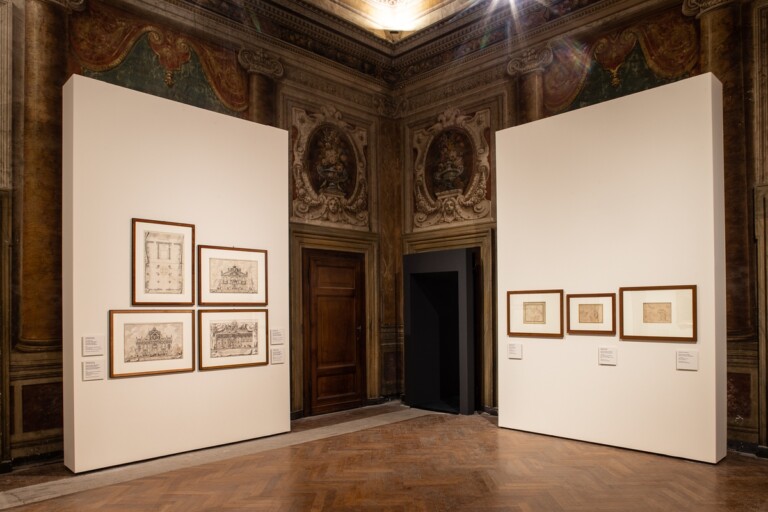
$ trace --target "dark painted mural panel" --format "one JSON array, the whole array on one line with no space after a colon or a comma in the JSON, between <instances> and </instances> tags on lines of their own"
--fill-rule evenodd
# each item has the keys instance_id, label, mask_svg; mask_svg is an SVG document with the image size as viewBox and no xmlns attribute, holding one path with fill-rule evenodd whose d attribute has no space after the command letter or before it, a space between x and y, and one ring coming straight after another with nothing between
<instances>
[{"instance_id":1,"label":"dark painted mural panel","mask_svg":"<svg viewBox=\"0 0 768 512\"><path fill-rule=\"evenodd\" d=\"M151 48L148 41L149 35L145 34L137 42L120 66L107 71L94 71L84 70L82 74L110 83L198 107L230 115L239 114L225 107L218 99L205 77L200 60L195 52L190 52L190 60L176 71L168 71L160 64L158 56Z\"/></svg>"}]
</instances>

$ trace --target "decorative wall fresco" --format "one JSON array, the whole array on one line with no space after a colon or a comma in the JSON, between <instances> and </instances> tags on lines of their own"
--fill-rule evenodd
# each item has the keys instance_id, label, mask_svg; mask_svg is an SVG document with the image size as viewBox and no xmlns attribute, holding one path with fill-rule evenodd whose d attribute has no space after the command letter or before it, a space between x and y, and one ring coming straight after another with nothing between
<instances>
[{"instance_id":1,"label":"decorative wall fresco","mask_svg":"<svg viewBox=\"0 0 768 512\"><path fill-rule=\"evenodd\" d=\"M684 16L674 8L640 23L584 43L565 38L552 43L553 61L544 74L544 105L550 114L590 105L682 79L693 75L698 64L699 42L694 20Z\"/></svg>"},{"instance_id":2,"label":"decorative wall fresco","mask_svg":"<svg viewBox=\"0 0 768 512\"><path fill-rule=\"evenodd\" d=\"M489 142L490 110L484 110L471 115L462 114L459 109L450 109L438 116L437 122L428 128L415 131L412 147L415 151L414 170L414 211L413 220L414 228L426 228L439 225L479 220L490 216L491 208L489 184L490 174L490 146Z\"/></svg>"},{"instance_id":3,"label":"decorative wall fresco","mask_svg":"<svg viewBox=\"0 0 768 512\"><path fill-rule=\"evenodd\" d=\"M367 229L369 225L367 168L366 150L368 141L367 131L344 121L342 114L333 107L323 107L319 113L311 113L299 108L292 109L292 169L293 187L292 220L311 223L341 225L358 229Z\"/></svg>"},{"instance_id":4,"label":"decorative wall fresco","mask_svg":"<svg viewBox=\"0 0 768 512\"><path fill-rule=\"evenodd\" d=\"M70 43L78 73L119 85L215 111L241 116L248 108L248 84L245 72L238 64L236 52L203 42L195 38L153 25L131 15L97 2L89 2L88 10L73 15L70 27Z\"/></svg>"}]
</instances>

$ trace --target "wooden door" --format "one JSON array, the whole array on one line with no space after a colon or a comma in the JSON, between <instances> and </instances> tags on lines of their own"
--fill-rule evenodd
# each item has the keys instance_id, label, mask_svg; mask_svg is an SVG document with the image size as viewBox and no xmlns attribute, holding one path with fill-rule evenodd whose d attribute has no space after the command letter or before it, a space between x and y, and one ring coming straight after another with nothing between
<instances>
[{"instance_id":1,"label":"wooden door","mask_svg":"<svg viewBox=\"0 0 768 512\"><path fill-rule=\"evenodd\" d=\"M305 250L303 254L304 347L304 415L315 415L363 406L366 394L365 362L365 309L364 254L348 253L318 250Z\"/></svg>"}]
</instances>

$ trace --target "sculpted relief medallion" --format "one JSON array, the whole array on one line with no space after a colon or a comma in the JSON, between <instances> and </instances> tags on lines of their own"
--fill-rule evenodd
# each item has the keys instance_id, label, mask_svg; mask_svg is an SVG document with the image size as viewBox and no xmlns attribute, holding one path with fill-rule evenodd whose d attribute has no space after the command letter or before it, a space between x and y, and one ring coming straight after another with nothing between
<instances>
[{"instance_id":1,"label":"sculpted relief medallion","mask_svg":"<svg viewBox=\"0 0 768 512\"><path fill-rule=\"evenodd\" d=\"M344 121L341 114L332 107L325 107L320 113L310 114L299 108L293 108L292 174L294 183L292 210L293 220L324 224L344 225L360 229L367 229L369 225L368 196L365 149L367 145L367 132Z\"/></svg>"},{"instance_id":2,"label":"sculpted relief medallion","mask_svg":"<svg viewBox=\"0 0 768 512\"><path fill-rule=\"evenodd\" d=\"M491 208L488 187L490 172L490 149L488 140L490 111L484 110L472 115L464 115L457 109L451 109L438 116L438 122L426 129L415 132L413 146L415 153L414 176L414 228L421 228L479 220L490 216Z\"/></svg>"}]
</instances>

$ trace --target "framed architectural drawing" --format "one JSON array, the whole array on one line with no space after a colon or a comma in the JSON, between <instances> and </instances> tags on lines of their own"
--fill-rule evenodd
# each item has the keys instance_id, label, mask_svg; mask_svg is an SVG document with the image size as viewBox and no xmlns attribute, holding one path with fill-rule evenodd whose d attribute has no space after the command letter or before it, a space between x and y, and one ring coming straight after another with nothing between
<instances>
[{"instance_id":1,"label":"framed architectural drawing","mask_svg":"<svg viewBox=\"0 0 768 512\"><path fill-rule=\"evenodd\" d=\"M637 340L691 342L697 341L697 285L683 285L681 286L625 287L619 289L620 329L620 339L625 340Z\"/></svg>"},{"instance_id":2,"label":"framed architectural drawing","mask_svg":"<svg viewBox=\"0 0 768 512\"><path fill-rule=\"evenodd\" d=\"M110 376L114 378L181 372L190 372L194 370L194 310L111 310L109 314Z\"/></svg>"},{"instance_id":3,"label":"framed architectural drawing","mask_svg":"<svg viewBox=\"0 0 768 512\"><path fill-rule=\"evenodd\" d=\"M523 337L540 337L563 338L563 290L536 290L532 291L507 291L507 314L508 336Z\"/></svg>"},{"instance_id":4,"label":"framed architectural drawing","mask_svg":"<svg viewBox=\"0 0 768 512\"><path fill-rule=\"evenodd\" d=\"M194 243L195 225L133 218L132 223L132 305L194 305Z\"/></svg>"},{"instance_id":5,"label":"framed architectural drawing","mask_svg":"<svg viewBox=\"0 0 768 512\"><path fill-rule=\"evenodd\" d=\"M233 305L266 306L268 302L267 287L267 251L255 249L233 248L199 245L198 250L199 271L198 276L199 305Z\"/></svg>"},{"instance_id":6,"label":"framed architectural drawing","mask_svg":"<svg viewBox=\"0 0 768 512\"><path fill-rule=\"evenodd\" d=\"M567 294L566 299L566 306L567 334L600 335L616 335L616 329L615 310L616 294L611 292L606 294Z\"/></svg>"},{"instance_id":7,"label":"framed architectural drawing","mask_svg":"<svg viewBox=\"0 0 768 512\"><path fill-rule=\"evenodd\" d=\"M199 370L211 370L237 367L258 366L268 364L268 311L263 309L221 309L217 310L199 310Z\"/></svg>"}]
</instances>

